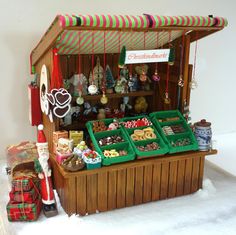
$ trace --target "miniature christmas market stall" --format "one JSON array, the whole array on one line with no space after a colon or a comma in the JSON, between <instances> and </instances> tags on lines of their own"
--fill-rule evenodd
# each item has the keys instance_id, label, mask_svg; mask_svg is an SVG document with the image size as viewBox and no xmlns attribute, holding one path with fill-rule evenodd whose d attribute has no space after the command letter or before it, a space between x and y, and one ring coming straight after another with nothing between
<instances>
[{"instance_id":1,"label":"miniature christmas market stall","mask_svg":"<svg viewBox=\"0 0 236 235\"><path fill-rule=\"evenodd\" d=\"M189 114L190 90L196 87L197 82L195 78L197 46L198 40L223 29L227 24L226 19L219 17L182 16L168 17L144 14L140 16L116 15L58 15L31 54L31 69L37 80L29 86L31 101L31 125L43 124L50 153L50 160L52 167L53 184L59 196L61 204L67 214L78 214L82 215L105 211L193 193L202 187L205 156L217 153L210 146L211 135L210 124L204 120L196 124L195 134L189 124ZM190 43L195 43L194 65L189 64Z\"/></svg>"}]
</instances>

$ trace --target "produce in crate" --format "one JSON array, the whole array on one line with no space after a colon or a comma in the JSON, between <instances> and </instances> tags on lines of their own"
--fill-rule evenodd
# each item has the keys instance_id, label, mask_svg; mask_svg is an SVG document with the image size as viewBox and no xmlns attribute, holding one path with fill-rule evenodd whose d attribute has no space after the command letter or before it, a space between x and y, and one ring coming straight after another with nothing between
<instances>
[{"instance_id":1,"label":"produce in crate","mask_svg":"<svg viewBox=\"0 0 236 235\"><path fill-rule=\"evenodd\" d=\"M103 153L105 157L110 158L122 156L124 156L128 154L126 150L120 150L113 149L109 150L104 150Z\"/></svg>"},{"instance_id":2,"label":"produce in crate","mask_svg":"<svg viewBox=\"0 0 236 235\"><path fill-rule=\"evenodd\" d=\"M171 141L171 146L176 147L186 146L191 144L191 140L188 138L182 138L175 140Z\"/></svg>"},{"instance_id":3,"label":"produce in crate","mask_svg":"<svg viewBox=\"0 0 236 235\"><path fill-rule=\"evenodd\" d=\"M118 143L123 142L124 140L121 136L117 135L113 135L111 136L105 137L100 139L98 142L100 146L104 146Z\"/></svg>"},{"instance_id":4,"label":"produce in crate","mask_svg":"<svg viewBox=\"0 0 236 235\"><path fill-rule=\"evenodd\" d=\"M105 121L94 121L93 124L93 131L94 133L104 131L108 130L107 129L107 128L104 122Z\"/></svg>"},{"instance_id":5,"label":"produce in crate","mask_svg":"<svg viewBox=\"0 0 236 235\"><path fill-rule=\"evenodd\" d=\"M87 146L85 141L82 141L74 148L73 153L79 157L81 157L84 151L88 150L88 146Z\"/></svg>"},{"instance_id":6,"label":"produce in crate","mask_svg":"<svg viewBox=\"0 0 236 235\"><path fill-rule=\"evenodd\" d=\"M160 149L160 147L158 143L154 142L151 143L146 145L137 146L137 149L141 151L151 151Z\"/></svg>"},{"instance_id":7,"label":"produce in crate","mask_svg":"<svg viewBox=\"0 0 236 235\"><path fill-rule=\"evenodd\" d=\"M91 169L100 168L101 166L101 157L97 152L92 150L89 150L83 153L83 159L86 164L87 168L87 169Z\"/></svg>"},{"instance_id":8,"label":"produce in crate","mask_svg":"<svg viewBox=\"0 0 236 235\"><path fill-rule=\"evenodd\" d=\"M121 123L123 124L125 128L133 128L145 126L149 126L152 125L152 122L150 121L145 117L135 120L131 120L123 122Z\"/></svg>"},{"instance_id":9,"label":"produce in crate","mask_svg":"<svg viewBox=\"0 0 236 235\"><path fill-rule=\"evenodd\" d=\"M137 141L150 139L154 139L156 138L156 134L154 133L154 129L150 127L147 128L134 130L133 134L131 134L131 138L133 141Z\"/></svg>"}]
</instances>

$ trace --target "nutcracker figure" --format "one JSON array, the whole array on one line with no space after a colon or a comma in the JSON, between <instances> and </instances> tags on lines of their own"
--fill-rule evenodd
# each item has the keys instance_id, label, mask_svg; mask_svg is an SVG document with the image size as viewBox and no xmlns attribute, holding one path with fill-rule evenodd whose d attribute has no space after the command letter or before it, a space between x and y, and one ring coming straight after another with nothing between
<instances>
[{"instance_id":1,"label":"nutcracker figure","mask_svg":"<svg viewBox=\"0 0 236 235\"><path fill-rule=\"evenodd\" d=\"M38 156L39 154L38 160L35 165L37 167L35 167L39 177L41 186L41 193L43 205L43 210L46 217L51 217L58 214L54 197L54 195L51 178L51 170L48 163L49 156L48 143L46 142L46 138L44 133L43 130L43 125L39 125L38 128L38 139L37 146Z\"/></svg>"}]
</instances>

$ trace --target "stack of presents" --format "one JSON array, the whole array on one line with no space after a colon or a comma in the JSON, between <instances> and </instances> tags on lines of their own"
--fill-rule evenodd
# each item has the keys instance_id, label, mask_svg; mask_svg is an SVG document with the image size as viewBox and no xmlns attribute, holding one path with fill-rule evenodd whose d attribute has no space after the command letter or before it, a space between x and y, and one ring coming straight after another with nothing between
<instances>
[{"instance_id":1,"label":"stack of presents","mask_svg":"<svg viewBox=\"0 0 236 235\"><path fill-rule=\"evenodd\" d=\"M21 144L9 146L7 149L7 156L8 168L9 179L11 183L11 190L9 194L9 201L7 205L7 212L9 221L33 221L37 219L41 211L42 205L38 176L34 170L34 162L38 157L37 149L35 143L29 142L22 142Z\"/></svg>"},{"instance_id":2,"label":"stack of presents","mask_svg":"<svg viewBox=\"0 0 236 235\"><path fill-rule=\"evenodd\" d=\"M11 190L9 194L9 201L6 207L9 221L36 221L42 209L46 217L51 217L58 214L52 185L51 174L51 170L48 163L49 157L48 145L43 130L43 126L39 124L38 139L37 143L26 141L19 144L7 147L7 171L11 185Z\"/></svg>"}]
</instances>

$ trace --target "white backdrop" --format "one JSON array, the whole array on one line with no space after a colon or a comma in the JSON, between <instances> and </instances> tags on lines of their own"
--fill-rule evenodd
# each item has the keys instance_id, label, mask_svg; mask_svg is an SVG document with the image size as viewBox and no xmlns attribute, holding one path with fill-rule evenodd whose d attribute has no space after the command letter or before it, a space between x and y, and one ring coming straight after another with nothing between
<instances>
[{"instance_id":1,"label":"white backdrop","mask_svg":"<svg viewBox=\"0 0 236 235\"><path fill-rule=\"evenodd\" d=\"M209 158L220 166L236 175L236 159L234 156L234 146L236 142L236 124L235 120L236 114L235 105L236 97L236 93L235 89L236 85L235 73L236 67L236 51L235 47L236 35L236 18L235 14L236 4L235 0L201 0L195 1L181 0L153 0L145 1L137 0L133 1L121 0L117 1L75 0L39 0L0 0L0 44L1 60L0 67L0 79L1 83L0 90L1 109L0 118L0 157L4 157L4 150L6 145L18 142L22 140L35 140L35 129L29 125L28 116L28 109L27 86L31 79L29 61L29 57L30 53L58 13L91 13L132 14L137 15L145 13L164 15L199 15L206 16L210 14L226 17L229 22L229 26L222 31L207 37L199 41L198 48L196 78L199 85L198 89L194 90L191 97L191 115L194 122L204 118L212 122L213 133L220 143L221 151L216 161L213 156ZM230 137L225 137L227 133L231 133ZM191 55L194 50L193 44L191 50ZM227 147L227 152L223 149Z\"/></svg>"}]
</instances>

